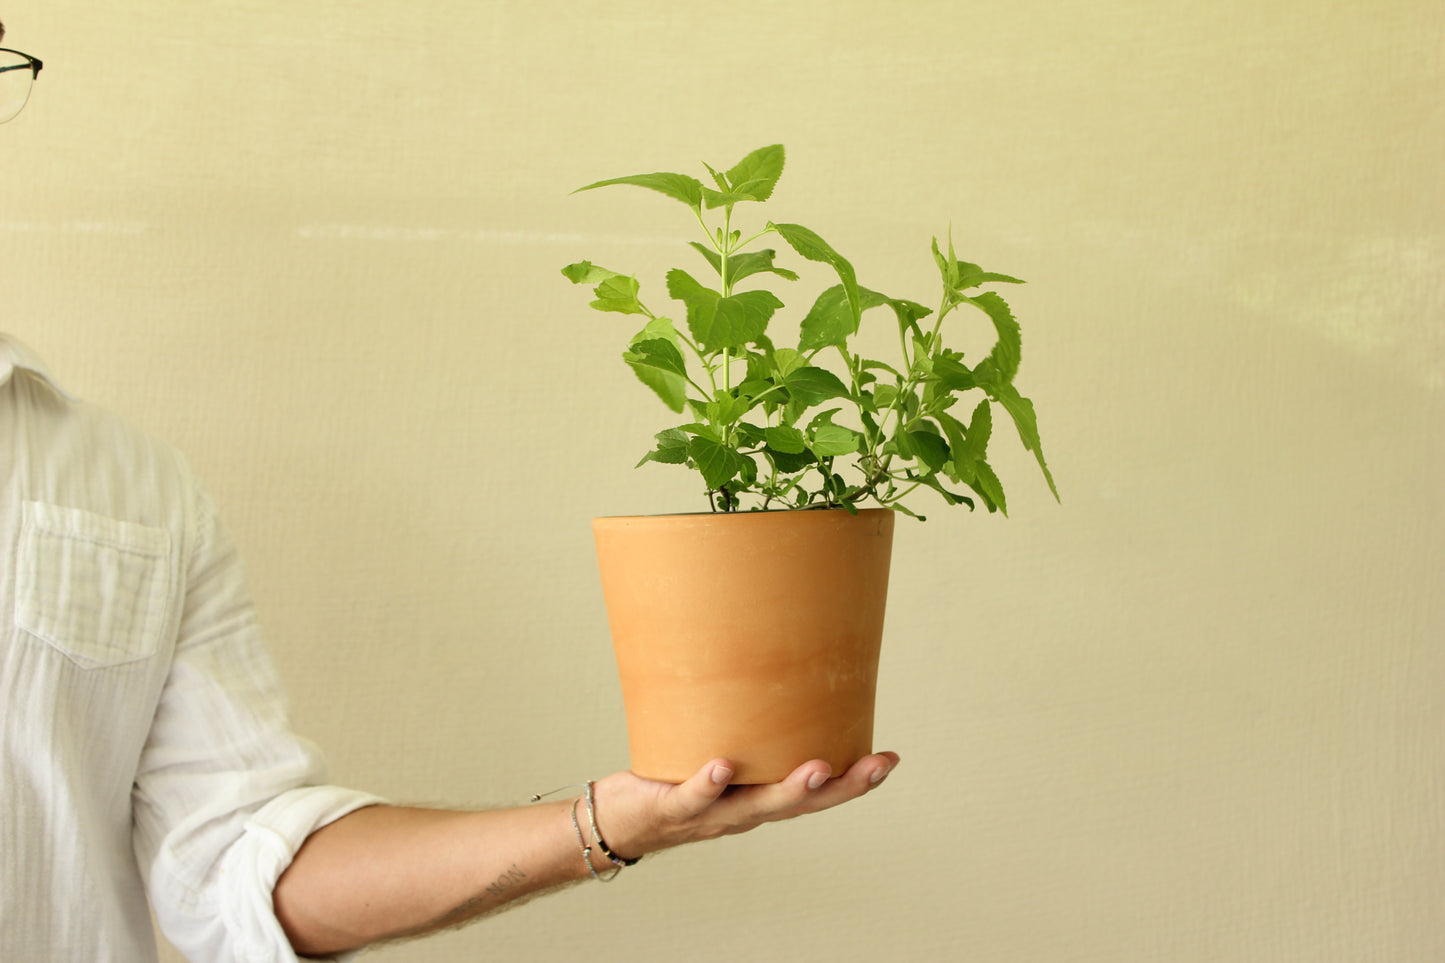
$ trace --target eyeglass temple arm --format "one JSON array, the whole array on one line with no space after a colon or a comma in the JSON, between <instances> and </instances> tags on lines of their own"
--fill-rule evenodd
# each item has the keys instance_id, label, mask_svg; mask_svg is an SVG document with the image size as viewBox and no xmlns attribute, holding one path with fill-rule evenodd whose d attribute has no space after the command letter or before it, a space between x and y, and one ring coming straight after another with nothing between
<instances>
[{"instance_id":1,"label":"eyeglass temple arm","mask_svg":"<svg viewBox=\"0 0 1445 963\"><path fill-rule=\"evenodd\" d=\"M39 71L43 68L43 63L39 60L31 58L29 63L4 66L0 66L0 73L15 70L33 70L33 76L38 76Z\"/></svg>"}]
</instances>

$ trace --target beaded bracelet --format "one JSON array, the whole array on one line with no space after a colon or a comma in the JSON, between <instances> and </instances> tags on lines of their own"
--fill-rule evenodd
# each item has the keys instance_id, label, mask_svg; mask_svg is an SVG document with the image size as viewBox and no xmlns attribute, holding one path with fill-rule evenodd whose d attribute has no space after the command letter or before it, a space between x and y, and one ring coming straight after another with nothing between
<instances>
[{"instance_id":1,"label":"beaded bracelet","mask_svg":"<svg viewBox=\"0 0 1445 963\"><path fill-rule=\"evenodd\" d=\"M580 847L583 860L591 876L599 882L611 882L625 868L636 864L642 858L627 859L617 856L603 841L596 822L594 784L590 779L584 784L575 784L558 788L546 793L534 794L529 799L533 803L568 788L583 788L585 795L574 801L569 809L570 818ZM587 809L589 826L591 830L594 844L613 865L611 875L603 876L596 870L591 858L593 846L588 844L584 836L577 814L577 801L584 801Z\"/></svg>"}]
</instances>

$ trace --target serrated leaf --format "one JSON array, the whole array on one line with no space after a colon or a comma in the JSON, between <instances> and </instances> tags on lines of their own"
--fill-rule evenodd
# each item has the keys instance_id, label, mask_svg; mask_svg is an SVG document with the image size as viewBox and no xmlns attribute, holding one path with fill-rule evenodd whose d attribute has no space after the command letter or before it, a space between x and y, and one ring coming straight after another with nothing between
<instances>
[{"instance_id":1,"label":"serrated leaf","mask_svg":"<svg viewBox=\"0 0 1445 963\"><path fill-rule=\"evenodd\" d=\"M665 338L659 337L634 342L623 355L623 359L630 365L639 379L656 393L671 410L681 413L684 409L686 398L686 369L683 357L675 345Z\"/></svg>"},{"instance_id":2,"label":"serrated leaf","mask_svg":"<svg viewBox=\"0 0 1445 963\"><path fill-rule=\"evenodd\" d=\"M688 455L689 436L679 429L668 429L655 435L658 442L657 447L651 451L638 463L637 468L650 461L671 464L682 464L686 462Z\"/></svg>"},{"instance_id":3,"label":"serrated leaf","mask_svg":"<svg viewBox=\"0 0 1445 963\"><path fill-rule=\"evenodd\" d=\"M597 299L589 303L591 307L600 311L627 314L647 314L637 298L639 284L634 277L614 275L605 279L593 290Z\"/></svg>"},{"instance_id":4,"label":"serrated leaf","mask_svg":"<svg viewBox=\"0 0 1445 963\"><path fill-rule=\"evenodd\" d=\"M917 478L918 482L936 491L943 496L946 502L951 505L958 504L966 504L971 511L975 507L972 499L966 496L955 493L945 489L935 475L930 474ZM894 508L901 507L895 503Z\"/></svg>"},{"instance_id":5,"label":"serrated leaf","mask_svg":"<svg viewBox=\"0 0 1445 963\"><path fill-rule=\"evenodd\" d=\"M725 206L729 206L739 202L756 201L761 200L749 193L732 191L717 191L702 186L701 191L704 206L709 209Z\"/></svg>"},{"instance_id":6,"label":"serrated leaf","mask_svg":"<svg viewBox=\"0 0 1445 963\"><path fill-rule=\"evenodd\" d=\"M771 273L788 280L798 280L798 274L785 268L776 267L772 264L777 253L772 249L761 250L737 253L729 257L728 265L728 278L730 282L735 283L747 277L761 273ZM714 264L715 270L720 270L720 264Z\"/></svg>"},{"instance_id":7,"label":"serrated leaf","mask_svg":"<svg viewBox=\"0 0 1445 963\"><path fill-rule=\"evenodd\" d=\"M957 283L957 290L961 291L989 283L1001 283L1022 284L1027 282L1015 277L997 273L984 271L977 265L965 262L959 262L959 275Z\"/></svg>"},{"instance_id":8,"label":"serrated leaf","mask_svg":"<svg viewBox=\"0 0 1445 963\"><path fill-rule=\"evenodd\" d=\"M973 465L975 480L971 486L984 498L987 507L991 511L996 509L1007 517L1007 511L1006 500L1002 485L994 471L986 461L979 459Z\"/></svg>"},{"instance_id":9,"label":"serrated leaf","mask_svg":"<svg viewBox=\"0 0 1445 963\"><path fill-rule=\"evenodd\" d=\"M976 459L982 459L986 454L988 444L991 438L992 424L991 407L986 398L977 405L971 417L967 433L967 447Z\"/></svg>"},{"instance_id":10,"label":"serrated leaf","mask_svg":"<svg viewBox=\"0 0 1445 963\"><path fill-rule=\"evenodd\" d=\"M702 162L704 167L707 169L720 190L725 191L729 190L730 186L724 175L705 162Z\"/></svg>"},{"instance_id":11,"label":"serrated leaf","mask_svg":"<svg viewBox=\"0 0 1445 963\"><path fill-rule=\"evenodd\" d=\"M1021 340L1020 325L1013 316L1006 302L999 296L991 292L985 292L976 296L962 299L984 311L990 318L999 337L989 356L1003 381L1012 381L1018 370L1021 357Z\"/></svg>"},{"instance_id":12,"label":"serrated leaf","mask_svg":"<svg viewBox=\"0 0 1445 963\"><path fill-rule=\"evenodd\" d=\"M704 287L684 271L675 268L666 275L669 294L687 305L689 330L705 351L716 352L728 348L741 348L761 338L773 313L784 305L768 291L747 291L724 298L717 291Z\"/></svg>"},{"instance_id":13,"label":"serrated leaf","mask_svg":"<svg viewBox=\"0 0 1445 963\"><path fill-rule=\"evenodd\" d=\"M778 224L769 222L769 226L780 234L794 250L806 259L831 265L842 283L852 316L852 330L856 331L862 312L862 304L854 269L848 261L812 230L797 224Z\"/></svg>"},{"instance_id":14,"label":"serrated leaf","mask_svg":"<svg viewBox=\"0 0 1445 963\"><path fill-rule=\"evenodd\" d=\"M828 370L812 366L805 366L792 372L784 378L784 384L792 397L808 408L831 398L845 397L849 396L849 389L838 377Z\"/></svg>"},{"instance_id":15,"label":"serrated leaf","mask_svg":"<svg viewBox=\"0 0 1445 963\"><path fill-rule=\"evenodd\" d=\"M799 346L802 351L815 351L825 347L842 345L857 331L853 310L842 284L829 287L819 295L800 325Z\"/></svg>"},{"instance_id":16,"label":"serrated leaf","mask_svg":"<svg viewBox=\"0 0 1445 963\"><path fill-rule=\"evenodd\" d=\"M710 438L699 435L690 440L688 448L689 456L703 476L709 491L720 488L733 478L741 468L741 456L733 449Z\"/></svg>"},{"instance_id":17,"label":"serrated leaf","mask_svg":"<svg viewBox=\"0 0 1445 963\"><path fill-rule=\"evenodd\" d=\"M1019 394L1012 384L1002 384L996 383L988 386L987 390L991 397L1007 410L1016 425L1023 446L1034 454L1049 487L1055 498L1059 501L1059 496L1054 480L1046 463L1041 447L1035 412L1031 401Z\"/></svg>"},{"instance_id":18,"label":"serrated leaf","mask_svg":"<svg viewBox=\"0 0 1445 963\"><path fill-rule=\"evenodd\" d=\"M657 172L602 180L577 189L574 193L587 191L606 186L621 185L629 185L647 188L681 201L697 211L701 209L703 186L697 179L686 175L668 172Z\"/></svg>"},{"instance_id":19,"label":"serrated leaf","mask_svg":"<svg viewBox=\"0 0 1445 963\"><path fill-rule=\"evenodd\" d=\"M672 298L682 301L687 306L687 324L695 339L701 341L700 330L708 330L712 328L717 303L721 296L720 292L703 286L688 274L680 269L673 269L666 274L667 291Z\"/></svg>"},{"instance_id":20,"label":"serrated leaf","mask_svg":"<svg viewBox=\"0 0 1445 963\"><path fill-rule=\"evenodd\" d=\"M750 447L761 446L765 439L764 429L747 422L739 422L735 427L735 431L739 448L746 446Z\"/></svg>"},{"instance_id":21,"label":"serrated leaf","mask_svg":"<svg viewBox=\"0 0 1445 963\"><path fill-rule=\"evenodd\" d=\"M931 363L932 373L940 387L951 392L965 391L977 387L978 383L975 373L959 362L942 356Z\"/></svg>"},{"instance_id":22,"label":"serrated leaf","mask_svg":"<svg viewBox=\"0 0 1445 963\"><path fill-rule=\"evenodd\" d=\"M862 439L859 434L845 427L831 424L824 424L811 431L808 447L819 458L831 457L850 454L859 450Z\"/></svg>"},{"instance_id":23,"label":"serrated leaf","mask_svg":"<svg viewBox=\"0 0 1445 963\"><path fill-rule=\"evenodd\" d=\"M720 256L717 251L707 245L697 241L689 241L689 245L702 254L712 267L715 274L721 274L721 261Z\"/></svg>"},{"instance_id":24,"label":"serrated leaf","mask_svg":"<svg viewBox=\"0 0 1445 963\"><path fill-rule=\"evenodd\" d=\"M802 350L809 351L832 346L844 346L847 339L857 332L852 305L847 298L846 288L842 285L836 285L821 293L800 325L799 345ZM865 288L857 287L860 313L884 305L889 306L907 328L912 329L918 319L931 314L931 310L913 302L893 298Z\"/></svg>"},{"instance_id":25,"label":"serrated leaf","mask_svg":"<svg viewBox=\"0 0 1445 963\"><path fill-rule=\"evenodd\" d=\"M915 430L907 432L910 445L919 461L932 471L941 470L948 461L949 451L947 443L937 434L924 430Z\"/></svg>"},{"instance_id":26,"label":"serrated leaf","mask_svg":"<svg viewBox=\"0 0 1445 963\"><path fill-rule=\"evenodd\" d=\"M770 197L783 171L785 164L785 151L783 145L775 144L754 150L726 172L726 179L732 191L747 194L757 201L765 201Z\"/></svg>"},{"instance_id":27,"label":"serrated leaf","mask_svg":"<svg viewBox=\"0 0 1445 963\"><path fill-rule=\"evenodd\" d=\"M773 314L785 305L774 295L764 289L739 293L719 299L715 309L712 328L698 335L699 340L705 347L722 348L740 348L756 341L762 337Z\"/></svg>"},{"instance_id":28,"label":"serrated leaf","mask_svg":"<svg viewBox=\"0 0 1445 963\"><path fill-rule=\"evenodd\" d=\"M800 454L807 450L807 443L802 431L796 428L787 426L777 426L765 429L764 434L767 446L774 451L785 454Z\"/></svg>"}]
</instances>

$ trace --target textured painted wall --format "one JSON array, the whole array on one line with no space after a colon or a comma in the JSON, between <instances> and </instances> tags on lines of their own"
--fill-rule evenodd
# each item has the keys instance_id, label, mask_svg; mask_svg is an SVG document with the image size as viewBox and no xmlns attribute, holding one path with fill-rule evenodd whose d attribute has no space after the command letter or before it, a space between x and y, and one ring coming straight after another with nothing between
<instances>
[{"instance_id":1,"label":"textured painted wall","mask_svg":"<svg viewBox=\"0 0 1445 963\"><path fill-rule=\"evenodd\" d=\"M905 756L885 790L846 810L648 861L610 888L583 887L433 941L378 950L372 959L701 959L1433 963L1445 957L1445 794L1442 790L1445 479L1445 14L1434 2L1012 3L739 2L717 10L663 1L430 3L4 0L9 43L47 61L26 114L0 130L0 325L40 350L73 388L142 422L189 452L237 530L301 729L328 747L337 779L411 802L501 803L626 765L622 721L589 541L591 515L698 509L684 478L661 465L631 471L663 412L615 358L628 328L586 311L557 268L583 256L651 278L687 259L687 214L673 202L620 191L568 198L569 189L606 175L724 163L775 140L791 152L774 215L810 224L853 260L865 285L927 302L934 298L928 239L951 228L961 255L1031 281L1009 297L1025 327L1023 373L1065 501L1055 506L1023 453L998 458L1014 517L950 516L901 525L882 678L879 743Z\"/></svg>"}]
</instances>

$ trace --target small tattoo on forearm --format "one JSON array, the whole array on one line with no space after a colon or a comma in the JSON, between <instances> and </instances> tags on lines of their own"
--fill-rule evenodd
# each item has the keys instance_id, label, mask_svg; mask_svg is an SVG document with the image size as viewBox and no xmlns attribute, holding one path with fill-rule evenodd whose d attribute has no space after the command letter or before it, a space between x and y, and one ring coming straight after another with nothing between
<instances>
[{"instance_id":1,"label":"small tattoo on forearm","mask_svg":"<svg viewBox=\"0 0 1445 963\"><path fill-rule=\"evenodd\" d=\"M516 863L483 890L488 896L499 897L507 891L527 880L527 876Z\"/></svg>"}]
</instances>

